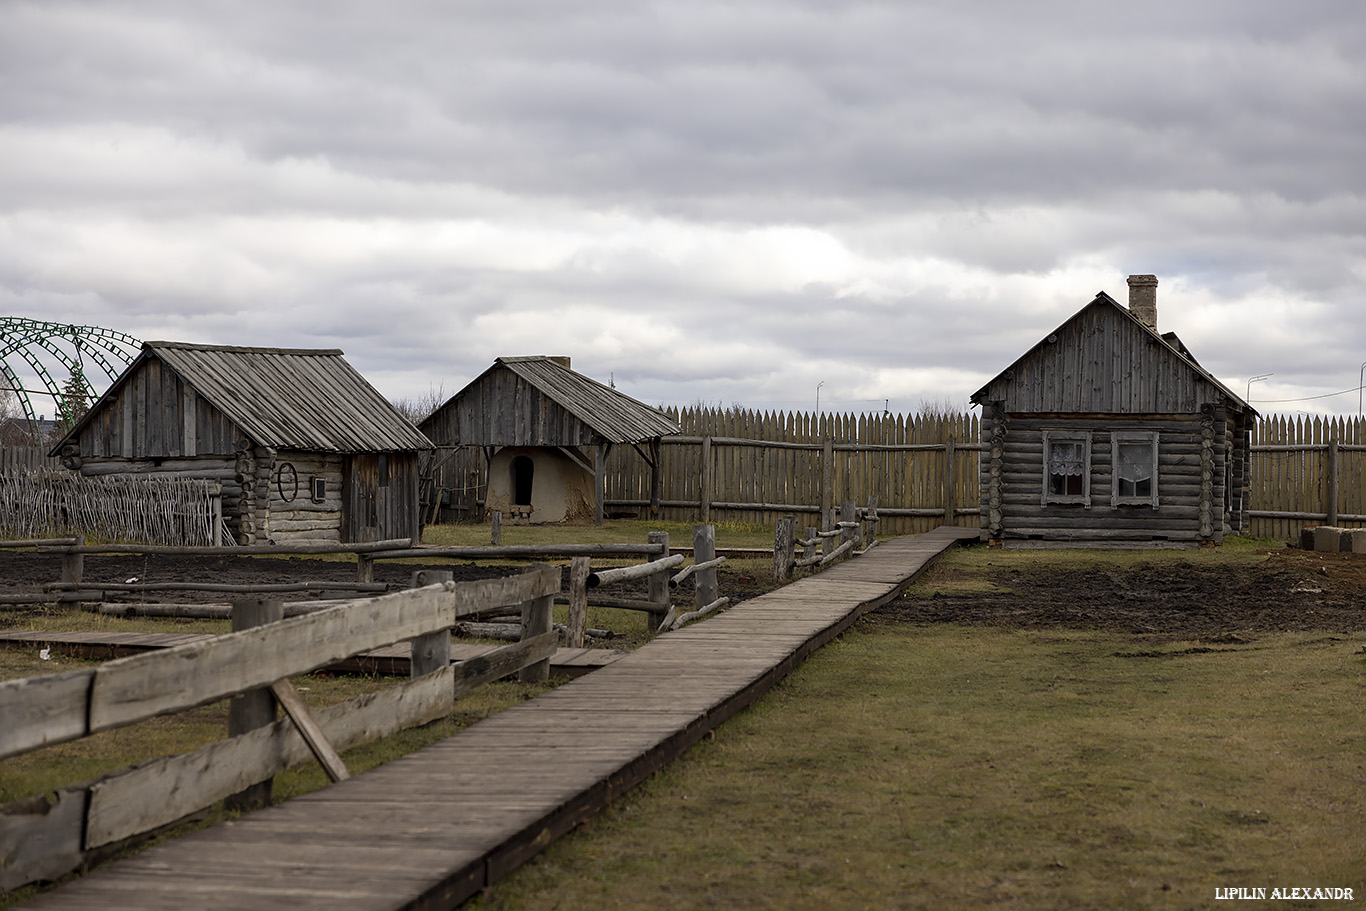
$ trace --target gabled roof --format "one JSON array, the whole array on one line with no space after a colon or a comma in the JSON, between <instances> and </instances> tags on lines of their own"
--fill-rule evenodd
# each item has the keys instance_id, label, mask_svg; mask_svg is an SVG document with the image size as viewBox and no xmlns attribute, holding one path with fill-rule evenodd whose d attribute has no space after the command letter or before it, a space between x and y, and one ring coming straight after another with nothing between
<instances>
[{"instance_id":1,"label":"gabled roof","mask_svg":"<svg viewBox=\"0 0 1366 911\"><path fill-rule=\"evenodd\" d=\"M422 424L426 427L449 406L482 385L487 378L500 371L509 371L567 412L604 441L614 443L635 442L681 432L678 423L661 411L570 369L562 359L546 356L498 357L491 366L445 403Z\"/></svg>"},{"instance_id":2,"label":"gabled roof","mask_svg":"<svg viewBox=\"0 0 1366 911\"><path fill-rule=\"evenodd\" d=\"M100 409L102 400L113 395L149 358L160 360L260 446L330 452L419 451L433 448L431 442L406 419L334 349L290 349L216 346L164 341L145 342L141 353L67 437L76 436Z\"/></svg>"},{"instance_id":3,"label":"gabled roof","mask_svg":"<svg viewBox=\"0 0 1366 911\"><path fill-rule=\"evenodd\" d=\"M1102 308L1108 316L1119 321L1137 336L1173 358L1199 381L1206 383L1225 399L1228 407L1254 418L1259 413L1239 396L1200 365L1175 333L1159 334L1127 309L1101 290L1093 300L1032 347L970 397L971 402L980 403L988 397L992 389L1016 376L1026 364L1038 357L1075 324L1098 308Z\"/></svg>"}]
</instances>

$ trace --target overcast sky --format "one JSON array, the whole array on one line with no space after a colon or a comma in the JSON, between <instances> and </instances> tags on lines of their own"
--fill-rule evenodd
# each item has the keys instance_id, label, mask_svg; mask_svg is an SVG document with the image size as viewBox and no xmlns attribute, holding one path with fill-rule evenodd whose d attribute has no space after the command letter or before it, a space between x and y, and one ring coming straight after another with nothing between
<instances>
[{"instance_id":1,"label":"overcast sky","mask_svg":"<svg viewBox=\"0 0 1366 911\"><path fill-rule=\"evenodd\" d=\"M956 405L1102 290L1124 303L1128 273L1157 273L1160 329L1177 332L1205 366L1241 395L1253 375L1252 403L1263 411L1355 414L1366 339L1366 7L1357 0L1156 0L1134 5L1058 0L687 2L508 0L349 2L8 2L0 6L0 315L104 326L145 339L291 347L336 347L389 398L456 392L501 355L566 354L576 369L653 405L731 404L767 409L910 412L926 401Z\"/></svg>"}]
</instances>

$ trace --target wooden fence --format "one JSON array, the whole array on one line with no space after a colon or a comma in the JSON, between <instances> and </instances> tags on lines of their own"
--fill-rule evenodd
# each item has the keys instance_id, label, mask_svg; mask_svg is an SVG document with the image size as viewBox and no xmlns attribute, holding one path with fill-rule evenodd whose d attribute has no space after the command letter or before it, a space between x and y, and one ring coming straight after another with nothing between
<instances>
[{"instance_id":1,"label":"wooden fence","mask_svg":"<svg viewBox=\"0 0 1366 911\"><path fill-rule=\"evenodd\" d=\"M1366 423L1360 418L1287 417L1274 415L1257 423L1251 447L1250 534L1286 541L1298 541L1302 529L1314 525L1359 526L1366 524Z\"/></svg>"},{"instance_id":2,"label":"wooden fence","mask_svg":"<svg viewBox=\"0 0 1366 911\"><path fill-rule=\"evenodd\" d=\"M805 414L693 408L670 412L680 423L682 435L662 439L660 462L662 475L661 519L685 522L733 521L768 525L781 514L808 514L814 523L846 498L864 504L877 495L885 534L918 534L941 524L976 523L979 420L974 414L912 417L901 415ZM648 515L651 501L651 469L631 446L617 446L608 457L605 478L606 506L613 514ZM448 455L442 477L445 489L431 492L445 503L443 517L480 515L487 478L485 456L473 447Z\"/></svg>"},{"instance_id":3,"label":"wooden fence","mask_svg":"<svg viewBox=\"0 0 1366 911\"><path fill-rule=\"evenodd\" d=\"M544 679L559 635L551 631L551 602L560 588L560 569L540 566L518 576L464 583L446 583L360 601L157 652L115 660L91 668L0 683L0 759L238 695L269 690L286 707L286 717L276 721L272 702L266 723L194 752L155 760L117 774L0 807L0 892L40 879L51 879L77 868L94 852L176 821L271 778L276 772L317 757L334 778L346 776L335 752L446 715L457 695L519 670L525 679ZM287 679L375 648L413 640L413 680L308 714ZM459 618L524 603L523 640L468 662L449 663L449 631Z\"/></svg>"},{"instance_id":4,"label":"wooden fence","mask_svg":"<svg viewBox=\"0 0 1366 911\"><path fill-rule=\"evenodd\" d=\"M0 446L0 475L9 475L22 470L28 471L41 469L60 470L62 466L59 458L49 458L46 449L38 447L20 446Z\"/></svg>"},{"instance_id":5,"label":"wooden fence","mask_svg":"<svg viewBox=\"0 0 1366 911\"><path fill-rule=\"evenodd\" d=\"M22 469L0 476L0 537L19 538L81 534L112 540L152 544L196 546L217 544L222 538L222 485L219 481L174 477L119 476L85 477L62 468L34 470Z\"/></svg>"}]
</instances>

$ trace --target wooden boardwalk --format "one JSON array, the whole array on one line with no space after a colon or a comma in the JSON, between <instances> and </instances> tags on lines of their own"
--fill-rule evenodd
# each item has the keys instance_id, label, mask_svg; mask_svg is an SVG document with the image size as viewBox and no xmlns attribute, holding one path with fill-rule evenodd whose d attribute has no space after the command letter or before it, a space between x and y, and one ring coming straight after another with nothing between
<instances>
[{"instance_id":1,"label":"wooden boardwalk","mask_svg":"<svg viewBox=\"0 0 1366 911\"><path fill-rule=\"evenodd\" d=\"M43 895L24 906L35 909L279 909L283 911L452 907L496 881L666 763L763 693L811 653L844 631L861 614L886 602L947 548L977 535L977 530L945 527L917 537L890 539L865 554L692 626L664 635L602 669L474 725L459 734L357 777L149 850Z\"/></svg>"}]
</instances>

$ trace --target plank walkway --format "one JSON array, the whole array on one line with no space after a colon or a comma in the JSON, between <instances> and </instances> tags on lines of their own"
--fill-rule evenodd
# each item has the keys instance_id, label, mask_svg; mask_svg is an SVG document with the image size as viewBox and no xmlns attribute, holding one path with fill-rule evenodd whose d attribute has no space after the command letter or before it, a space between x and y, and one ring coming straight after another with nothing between
<instances>
[{"instance_id":1,"label":"plank walkway","mask_svg":"<svg viewBox=\"0 0 1366 911\"><path fill-rule=\"evenodd\" d=\"M66 632L19 630L0 630L0 646L19 647L47 646L63 654L93 659L110 659L214 638L212 634L196 633L146 633L105 631L93 632ZM383 674L405 676L410 672L410 644L405 642L359 654L319 669L336 673ZM601 668L626 655L626 651L607 648L578 648L560 647L551 659L551 674L577 675ZM482 656L498 649L500 645L482 644L452 641L451 646L452 661L461 661Z\"/></svg>"},{"instance_id":2,"label":"plank walkway","mask_svg":"<svg viewBox=\"0 0 1366 911\"><path fill-rule=\"evenodd\" d=\"M606 667L491 717L448 739L344 782L148 850L40 896L23 907L35 909L277 909L281 911L452 907L495 882L666 763L763 693L814 651L847 629L863 613L886 602L952 544L977 537L977 530L943 527L922 536L892 539L857 557L692 626L660 637Z\"/></svg>"}]
</instances>

